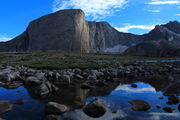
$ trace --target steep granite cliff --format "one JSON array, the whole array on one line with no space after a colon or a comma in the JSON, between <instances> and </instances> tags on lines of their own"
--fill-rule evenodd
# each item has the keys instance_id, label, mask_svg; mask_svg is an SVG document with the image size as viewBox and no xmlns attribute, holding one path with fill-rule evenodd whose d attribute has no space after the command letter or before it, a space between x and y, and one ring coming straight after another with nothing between
<instances>
[{"instance_id":1,"label":"steep granite cliff","mask_svg":"<svg viewBox=\"0 0 180 120\"><path fill-rule=\"evenodd\" d=\"M7 42L0 42L0 52L15 52L45 50L56 50L68 52L87 53L124 53L127 55L140 55L157 56L166 56L172 54L172 52L165 52L155 53L155 51L150 52L149 49L155 50L159 51L159 50L163 51L168 48L173 48L173 56L174 55L180 54L179 50L180 42L180 24L178 21L170 22L164 25L158 25L151 31L147 34L141 35L136 35L129 33L123 33L118 31L114 28L107 22L93 22L85 20L85 15L83 11L79 9L69 9L67 10L62 10L42 17L38 19L31 22L25 32L17 37ZM162 47L165 45L167 47ZM171 51L172 49L167 49Z\"/></svg>"}]
</instances>

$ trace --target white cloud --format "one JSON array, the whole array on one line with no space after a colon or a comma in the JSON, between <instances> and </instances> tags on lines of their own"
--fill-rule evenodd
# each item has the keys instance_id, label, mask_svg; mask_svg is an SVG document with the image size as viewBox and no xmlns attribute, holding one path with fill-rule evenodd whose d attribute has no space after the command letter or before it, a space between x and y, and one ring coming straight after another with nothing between
<instances>
[{"instance_id":1,"label":"white cloud","mask_svg":"<svg viewBox=\"0 0 180 120\"><path fill-rule=\"evenodd\" d=\"M150 12L159 13L161 11L157 9L158 10L147 10Z\"/></svg>"},{"instance_id":2,"label":"white cloud","mask_svg":"<svg viewBox=\"0 0 180 120\"><path fill-rule=\"evenodd\" d=\"M64 9L82 9L86 14L86 16L90 16L94 18L95 19L111 15L112 14L117 11L118 11L122 8L127 4L127 0L65 0L67 1L63 0L54 0L52 8L53 10L53 12Z\"/></svg>"},{"instance_id":3,"label":"white cloud","mask_svg":"<svg viewBox=\"0 0 180 120\"><path fill-rule=\"evenodd\" d=\"M154 5L159 5L172 4L177 4L175 5L180 4L180 0L152 0L152 1L147 4Z\"/></svg>"},{"instance_id":4,"label":"white cloud","mask_svg":"<svg viewBox=\"0 0 180 120\"><path fill-rule=\"evenodd\" d=\"M116 27L114 28L121 32L129 32L130 29L135 29L133 28L137 29L141 29L150 31L151 30L155 28L155 25L126 25L128 26L117 28L119 27Z\"/></svg>"},{"instance_id":5,"label":"white cloud","mask_svg":"<svg viewBox=\"0 0 180 120\"><path fill-rule=\"evenodd\" d=\"M179 14L176 15L180 16L180 12Z\"/></svg>"},{"instance_id":6,"label":"white cloud","mask_svg":"<svg viewBox=\"0 0 180 120\"><path fill-rule=\"evenodd\" d=\"M123 90L124 91L133 93L137 93L150 92L154 92L155 93L156 92L155 88L151 87L144 88L132 89L134 88L129 88L128 85L122 85L124 86L120 86L114 90L116 91Z\"/></svg>"},{"instance_id":7,"label":"white cloud","mask_svg":"<svg viewBox=\"0 0 180 120\"><path fill-rule=\"evenodd\" d=\"M4 42L12 39L13 38L7 37L7 35L0 35L0 42Z\"/></svg>"}]
</instances>

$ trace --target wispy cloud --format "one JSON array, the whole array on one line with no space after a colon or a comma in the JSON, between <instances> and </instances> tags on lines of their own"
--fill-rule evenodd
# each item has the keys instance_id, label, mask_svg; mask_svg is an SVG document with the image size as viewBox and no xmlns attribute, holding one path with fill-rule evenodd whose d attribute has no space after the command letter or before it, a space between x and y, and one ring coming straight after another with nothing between
<instances>
[{"instance_id":1,"label":"wispy cloud","mask_svg":"<svg viewBox=\"0 0 180 120\"><path fill-rule=\"evenodd\" d=\"M128 85L123 85L125 86L121 86L115 89L117 90L114 91L119 91L120 90L133 93L137 93L150 92L156 92L156 91L153 87L141 88L136 89L130 88L129 89Z\"/></svg>"},{"instance_id":2,"label":"wispy cloud","mask_svg":"<svg viewBox=\"0 0 180 120\"><path fill-rule=\"evenodd\" d=\"M154 5L159 5L172 4L180 4L180 1L178 0L153 0L147 4Z\"/></svg>"},{"instance_id":3,"label":"wispy cloud","mask_svg":"<svg viewBox=\"0 0 180 120\"><path fill-rule=\"evenodd\" d=\"M103 17L108 16L112 14L117 11L118 11L122 8L127 4L127 0L54 0L52 7L53 11L53 12L63 9L71 9L69 8L76 9L82 9L86 14L86 16L90 16L94 18L95 19L100 18L98 17Z\"/></svg>"},{"instance_id":4,"label":"wispy cloud","mask_svg":"<svg viewBox=\"0 0 180 120\"><path fill-rule=\"evenodd\" d=\"M141 29L150 31L151 30L155 28L155 25L126 25L128 26L120 27L116 27L114 28L121 32L129 32L130 29Z\"/></svg>"},{"instance_id":5,"label":"wispy cloud","mask_svg":"<svg viewBox=\"0 0 180 120\"><path fill-rule=\"evenodd\" d=\"M11 38L6 35L0 35L0 42L3 42L13 39Z\"/></svg>"},{"instance_id":6,"label":"wispy cloud","mask_svg":"<svg viewBox=\"0 0 180 120\"><path fill-rule=\"evenodd\" d=\"M150 12L159 13L161 11L157 9L158 10L147 10Z\"/></svg>"},{"instance_id":7,"label":"wispy cloud","mask_svg":"<svg viewBox=\"0 0 180 120\"><path fill-rule=\"evenodd\" d=\"M180 16L180 12L179 14L176 15Z\"/></svg>"}]
</instances>

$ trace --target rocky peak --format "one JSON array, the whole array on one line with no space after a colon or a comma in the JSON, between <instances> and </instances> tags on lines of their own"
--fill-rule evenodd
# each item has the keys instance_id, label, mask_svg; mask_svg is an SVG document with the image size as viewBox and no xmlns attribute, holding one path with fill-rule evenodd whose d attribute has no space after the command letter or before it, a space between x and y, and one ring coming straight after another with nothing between
<instances>
[{"instance_id":1,"label":"rocky peak","mask_svg":"<svg viewBox=\"0 0 180 120\"><path fill-rule=\"evenodd\" d=\"M174 32L178 34L180 34L180 23L177 21L170 21L170 22L164 25L161 26L163 26Z\"/></svg>"}]
</instances>

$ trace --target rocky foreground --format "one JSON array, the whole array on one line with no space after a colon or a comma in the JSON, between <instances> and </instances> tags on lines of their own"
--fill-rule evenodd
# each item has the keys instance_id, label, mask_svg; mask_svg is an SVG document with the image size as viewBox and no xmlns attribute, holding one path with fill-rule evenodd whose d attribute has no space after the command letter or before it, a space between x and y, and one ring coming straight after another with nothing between
<instances>
[{"instance_id":1,"label":"rocky foreground","mask_svg":"<svg viewBox=\"0 0 180 120\"><path fill-rule=\"evenodd\" d=\"M57 115L64 113L73 109L82 108L87 115L92 116L97 116L102 115L105 111L106 106L103 102L98 100L93 102L89 105L85 106L85 99L87 98L86 94L83 98L76 95L75 101L71 101L71 106L63 105L65 104L60 104L55 101L46 100L49 96L52 97L51 94L57 93L60 91L64 91L70 87L74 87L85 90L90 90L89 95L97 95L101 89L107 89L107 88L111 89L109 92L118 86L120 82L128 83L132 83L133 80L135 82L140 80L148 83L155 87L158 91L162 89L165 95L169 96L170 104L179 103L179 98L175 97L180 94L179 87L180 87L176 78L180 73L180 63L176 62L177 63L159 63L159 65L151 63L134 63L133 65L129 64L123 65L116 68L111 67L98 69L94 70L88 69L76 69L54 70L50 70L44 69L38 70L22 66L12 67L14 66L6 66L0 68L0 86L9 89L13 89L17 88L21 86L25 86L31 95L36 98L41 99L46 102L45 112L50 114L46 119L51 119ZM5 113L13 109L13 104L6 101L0 101L0 114ZM145 106L143 107L136 106L139 100L129 102L133 105L132 110L146 110L150 109L149 103L145 103ZM100 113L96 112L97 113L92 113L93 107L98 107ZM24 100L18 100L15 104L23 104ZM163 108L164 110L170 112L174 110L170 108ZM136 85L132 85L132 87L137 87Z\"/></svg>"}]
</instances>

